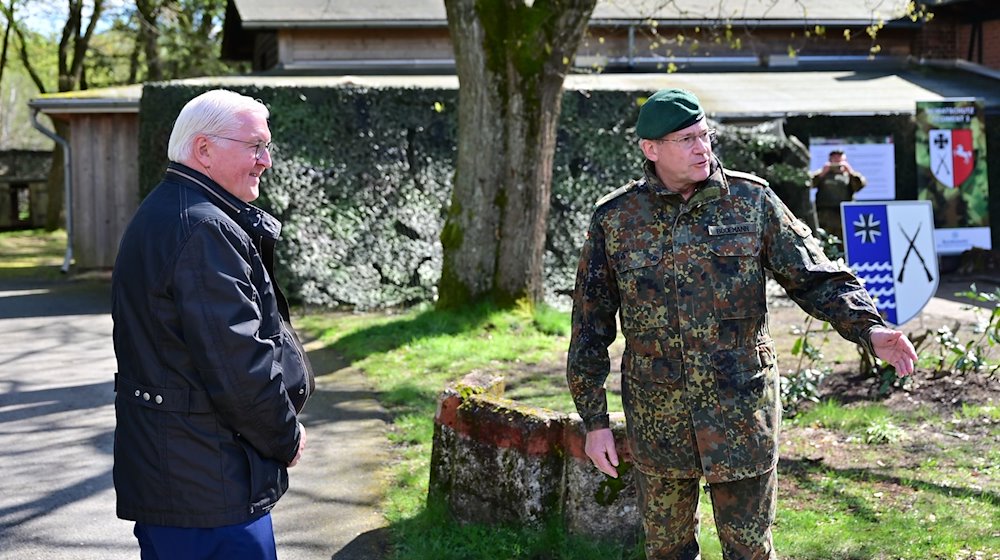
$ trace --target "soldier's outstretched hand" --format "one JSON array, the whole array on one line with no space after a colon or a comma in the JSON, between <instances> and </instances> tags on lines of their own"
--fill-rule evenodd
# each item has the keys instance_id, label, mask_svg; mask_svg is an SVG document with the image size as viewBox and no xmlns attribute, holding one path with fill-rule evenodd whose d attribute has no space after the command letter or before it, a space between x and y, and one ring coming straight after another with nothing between
<instances>
[{"instance_id":1,"label":"soldier's outstretched hand","mask_svg":"<svg viewBox=\"0 0 1000 560\"><path fill-rule=\"evenodd\" d=\"M902 332L881 327L875 327L870 334L871 342L876 356L882 360L892 365L900 376L910 375L914 370L914 364L918 357L912 344Z\"/></svg>"},{"instance_id":2,"label":"soldier's outstretched hand","mask_svg":"<svg viewBox=\"0 0 1000 560\"><path fill-rule=\"evenodd\" d=\"M599 470L612 477L617 479L618 475L616 468L619 464L619 461L616 450L614 437L611 429L606 428L588 432L586 438L585 452Z\"/></svg>"}]
</instances>

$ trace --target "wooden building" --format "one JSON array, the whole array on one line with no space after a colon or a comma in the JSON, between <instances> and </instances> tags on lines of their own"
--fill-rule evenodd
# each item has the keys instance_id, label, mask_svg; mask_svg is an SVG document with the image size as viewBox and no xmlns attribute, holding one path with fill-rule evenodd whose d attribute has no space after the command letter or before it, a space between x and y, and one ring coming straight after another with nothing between
<instances>
[{"instance_id":1,"label":"wooden building","mask_svg":"<svg viewBox=\"0 0 1000 560\"><path fill-rule=\"evenodd\" d=\"M68 232L76 266L83 269L109 268L113 266L121 234L139 203L138 176L138 116L141 85L44 96L30 101L29 106L69 125L70 173L72 203L67 205Z\"/></svg>"},{"instance_id":2,"label":"wooden building","mask_svg":"<svg viewBox=\"0 0 1000 560\"><path fill-rule=\"evenodd\" d=\"M920 37L920 43L916 48L922 58L966 61L987 68L1000 71L1000 3L993 0L924 0L934 14L932 22L926 26Z\"/></svg>"},{"instance_id":3,"label":"wooden building","mask_svg":"<svg viewBox=\"0 0 1000 560\"><path fill-rule=\"evenodd\" d=\"M908 17L906 0L875 2L868 0L777 0L765 2L707 2L703 0L599 0L574 63L579 70L626 71L642 72L716 67L769 68L806 67L868 60L873 54L878 59L921 57L923 22ZM454 62L444 5L440 0L383 0L368 2L345 0L300 0L279 3L268 0L228 0L223 40L223 57L251 61L254 70L290 73L453 73ZM867 31L869 26L881 24L875 53ZM959 0L955 4L988 0Z\"/></svg>"}]
</instances>

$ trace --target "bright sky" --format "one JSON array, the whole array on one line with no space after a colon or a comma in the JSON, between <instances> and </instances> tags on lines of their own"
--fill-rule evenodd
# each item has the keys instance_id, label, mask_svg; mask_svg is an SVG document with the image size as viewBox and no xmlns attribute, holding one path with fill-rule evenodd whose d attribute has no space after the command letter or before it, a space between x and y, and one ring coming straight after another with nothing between
<instances>
[{"instance_id":1,"label":"bright sky","mask_svg":"<svg viewBox=\"0 0 1000 560\"><path fill-rule=\"evenodd\" d=\"M67 16L68 4L65 0L26 0L18 3L15 19L32 30L51 36L57 35L61 32ZM105 27L111 22L112 16L121 13L126 7L130 7L134 4L126 0L105 0L102 16L102 23ZM89 23L93 8L93 0L84 0L84 22ZM102 26L98 26L97 31L103 31Z\"/></svg>"}]
</instances>

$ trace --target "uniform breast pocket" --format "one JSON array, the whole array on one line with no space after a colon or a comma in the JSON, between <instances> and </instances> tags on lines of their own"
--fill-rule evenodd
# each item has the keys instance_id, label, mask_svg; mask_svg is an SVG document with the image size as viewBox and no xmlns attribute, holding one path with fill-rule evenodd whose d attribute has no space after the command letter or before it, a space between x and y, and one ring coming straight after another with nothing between
<instances>
[{"instance_id":1,"label":"uniform breast pocket","mask_svg":"<svg viewBox=\"0 0 1000 560\"><path fill-rule=\"evenodd\" d=\"M619 255L615 266L621 299L622 329L627 332L658 327L667 324L666 315L665 281L660 265L663 258L662 250L647 250L628 252Z\"/></svg>"},{"instance_id":2,"label":"uniform breast pocket","mask_svg":"<svg viewBox=\"0 0 1000 560\"><path fill-rule=\"evenodd\" d=\"M759 316L766 312L765 279L759 258L761 247L761 239L756 235L726 235L711 239L709 248L714 262L712 279L715 308L720 318L727 319Z\"/></svg>"}]
</instances>

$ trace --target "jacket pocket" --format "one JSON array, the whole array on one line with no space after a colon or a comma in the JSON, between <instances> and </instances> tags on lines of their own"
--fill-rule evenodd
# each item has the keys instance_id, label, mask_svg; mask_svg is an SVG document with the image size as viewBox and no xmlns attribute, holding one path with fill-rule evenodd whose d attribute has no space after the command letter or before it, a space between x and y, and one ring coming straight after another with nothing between
<instances>
[{"instance_id":1,"label":"jacket pocket","mask_svg":"<svg viewBox=\"0 0 1000 560\"><path fill-rule=\"evenodd\" d=\"M304 407L305 403L315 388L315 378L307 355L297 336L290 326L283 324L281 336L281 360L283 380L296 413L300 413Z\"/></svg>"},{"instance_id":2,"label":"jacket pocket","mask_svg":"<svg viewBox=\"0 0 1000 560\"><path fill-rule=\"evenodd\" d=\"M639 462L656 468L697 471L699 463L695 453L694 437L688 409L684 399L684 377L682 361L663 358L635 355L626 351L622 366L622 397L627 420L626 427L632 453Z\"/></svg>"},{"instance_id":3,"label":"jacket pocket","mask_svg":"<svg viewBox=\"0 0 1000 560\"><path fill-rule=\"evenodd\" d=\"M712 281L714 305L717 315L721 319L728 319L760 316L766 312L765 277L760 263L761 239L756 235L725 235L711 239L709 247L714 263L712 268L714 277Z\"/></svg>"},{"instance_id":4,"label":"jacket pocket","mask_svg":"<svg viewBox=\"0 0 1000 560\"><path fill-rule=\"evenodd\" d=\"M244 451L248 465L249 478L247 502L250 515L256 515L268 511L273 507L288 488L287 468L275 460L262 457L252 445L237 434L235 437L236 441Z\"/></svg>"},{"instance_id":5,"label":"jacket pocket","mask_svg":"<svg viewBox=\"0 0 1000 560\"><path fill-rule=\"evenodd\" d=\"M755 347L719 351L713 354L713 363L719 401L725 424L725 434L733 465L763 464L773 460L776 452L778 427L780 420L777 371L773 349L766 344Z\"/></svg>"},{"instance_id":6,"label":"jacket pocket","mask_svg":"<svg viewBox=\"0 0 1000 560\"><path fill-rule=\"evenodd\" d=\"M622 327L625 332L633 332L639 330L658 327L667 324L664 283L665 279L659 265L663 258L662 250L657 248L623 252L617 257L615 267L621 300L621 309Z\"/></svg>"},{"instance_id":7,"label":"jacket pocket","mask_svg":"<svg viewBox=\"0 0 1000 560\"><path fill-rule=\"evenodd\" d=\"M622 374L632 382L647 386L663 388L683 389L684 379L681 360L674 360L662 357L658 357L638 355L632 352L626 352L623 357L622 366Z\"/></svg>"}]
</instances>

